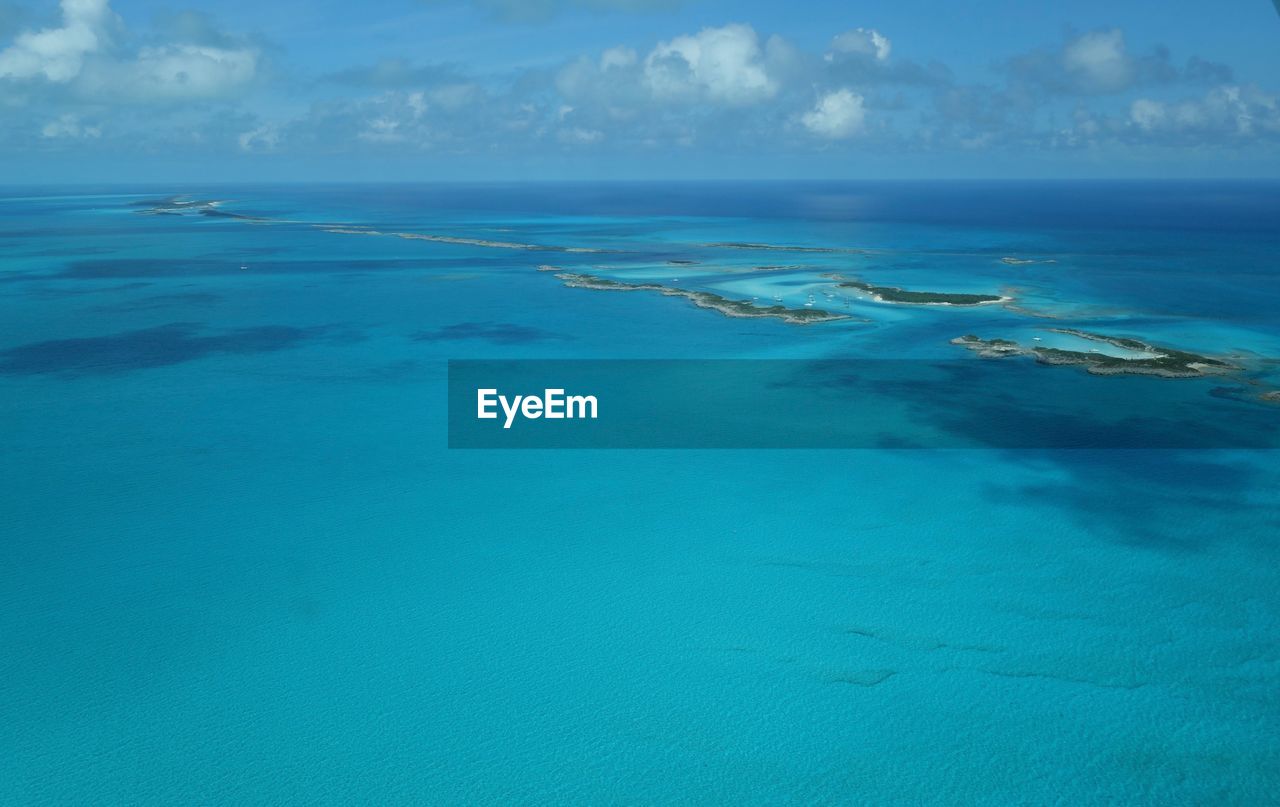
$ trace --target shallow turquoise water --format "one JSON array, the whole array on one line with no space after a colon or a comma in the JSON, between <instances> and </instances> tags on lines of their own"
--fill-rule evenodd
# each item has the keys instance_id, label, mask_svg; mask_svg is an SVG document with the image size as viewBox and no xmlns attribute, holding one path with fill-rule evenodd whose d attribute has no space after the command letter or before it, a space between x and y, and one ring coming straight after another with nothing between
<instances>
[{"instance_id":1,"label":"shallow turquoise water","mask_svg":"<svg viewBox=\"0 0 1280 807\"><path fill-rule=\"evenodd\" d=\"M62 195L0 202L0 486L0 800L9 803L1268 803L1280 782L1278 666L1280 466L1273 452L1236 450L450 451L444 448L444 359L464 357L820 357L893 355L983 363L946 342L959 333L1028 335L1052 323L1003 310L868 308L867 320L798 328L767 320L732 320L659 295L571 290L532 267L550 261L588 270L616 256L526 252L323 232L305 225L140 215L128 204L170 192L146 188L140 197ZM1278 277L1257 258L1277 245L1266 227L1153 228L1140 211L1110 228L1039 221L939 221L937 214L869 216L863 191L858 220L741 209L649 189L451 196L403 189L185 189L244 213L485 238L643 251L647 267L671 257L836 268L904 287L968 291L1013 284L1078 326L1259 359L1249 372L1273 389ZM1082 385L1131 383L1204 412L1246 420L1278 410L1213 390L1235 382L1078 378ZM697 245L726 240L866 248L884 253L728 255ZM1007 266L1007 253L1058 263Z\"/></svg>"}]
</instances>

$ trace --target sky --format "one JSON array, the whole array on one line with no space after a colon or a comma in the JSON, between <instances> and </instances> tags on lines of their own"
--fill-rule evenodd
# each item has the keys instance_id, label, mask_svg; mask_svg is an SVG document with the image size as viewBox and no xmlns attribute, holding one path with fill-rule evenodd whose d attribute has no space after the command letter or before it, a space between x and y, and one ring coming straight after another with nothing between
<instances>
[{"instance_id":1,"label":"sky","mask_svg":"<svg viewBox=\"0 0 1280 807\"><path fill-rule=\"evenodd\" d=\"M256 0L183 3L179 0L0 0L0 183L585 179L1280 178L1280 14L1273 0L1123 0L1027 3L1023 0L847 0L843 2L758 0Z\"/></svg>"}]
</instances>

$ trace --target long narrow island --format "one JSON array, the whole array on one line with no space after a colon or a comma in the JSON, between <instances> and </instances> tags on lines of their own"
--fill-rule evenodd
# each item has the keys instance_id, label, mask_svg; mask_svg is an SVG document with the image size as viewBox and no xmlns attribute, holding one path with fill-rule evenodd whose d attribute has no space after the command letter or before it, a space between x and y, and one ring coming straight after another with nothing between
<instances>
[{"instance_id":1,"label":"long narrow island","mask_svg":"<svg viewBox=\"0 0 1280 807\"><path fill-rule=\"evenodd\" d=\"M839 320L850 319L848 315L812 308L791 308L777 304L765 307L756 305L748 300L733 300L711 292L690 290L650 283L638 284L598 277L593 275L567 272L560 272L554 275L567 287L607 291L651 291L667 296L685 298L698 307L716 311L728 317L741 318L775 318L791 324L802 325ZM548 271L552 267L538 267L542 271Z\"/></svg>"},{"instance_id":2,"label":"long narrow island","mask_svg":"<svg viewBox=\"0 0 1280 807\"><path fill-rule=\"evenodd\" d=\"M1151 375L1169 378L1186 378L1229 373L1241 368L1222 360L1190 352L1154 345L1135 339L1110 336L1072 329L1049 329L1050 332L1119 349L1119 353L1105 353L1101 349L1077 350L1048 346L1024 345L1012 340L999 338L984 339L972 334L952 339L952 344L960 345L985 358L1001 358L1013 356L1031 356L1041 364L1083 366L1091 373L1099 375Z\"/></svg>"},{"instance_id":3,"label":"long narrow island","mask_svg":"<svg viewBox=\"0 0 1280 807\"><path fill-rule=\"evenodd\" d=\"M924 305L973 306L1011 302L1013 298L1008 296L970 293L953 293L929 291L912 291L896 287L875 285L856 278L849 278L833 273L828 273L821 276L836 281L838 287L856 289L866 293L875 301L885 303Z\"/></svg>"}]
</instances>

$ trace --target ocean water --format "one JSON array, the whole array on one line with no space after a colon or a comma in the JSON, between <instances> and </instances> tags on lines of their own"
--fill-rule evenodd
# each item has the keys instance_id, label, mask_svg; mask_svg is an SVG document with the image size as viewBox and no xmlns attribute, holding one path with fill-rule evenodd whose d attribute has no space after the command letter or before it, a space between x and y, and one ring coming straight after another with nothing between
<instances>
[{"instance_id":1,"label":"ocean water","mask_svg":"<svg viewBox=\"0 0 1280 807\"><path fill-rule=\"evenodd\" d=\"M0 753L0 802L16 804L214 804L1275 803L1280 776L1280 453L1249 448L1275 436L1280 409L1259 396L1280 387L1280 186L1273 184L806 184L11 188L0 194ZM850 450L448 450L445 362L460 359L878 359L966 368L953 398L886 383L879 392L909 415L923 447ZM1215 378L1101 377L1021 359L984 360L949 342L964 333L1076 347L1062 326L1230 359L1241 371ZM1127 447L1102 406L1069 428L1103 437L1066 450L1020 447L1018 418L994 417L988 399L1014 400L1030 379L1052 379L1065 398L1148 401L1204 446L1181 450ZM802 307L809 296L850 318L814 325L732 318L654 293L572 289L538 266ZM1011 294L1016 305L957 308L889 305L833 288L830 272L907 289Z\"/></svg>"}]
</instances>

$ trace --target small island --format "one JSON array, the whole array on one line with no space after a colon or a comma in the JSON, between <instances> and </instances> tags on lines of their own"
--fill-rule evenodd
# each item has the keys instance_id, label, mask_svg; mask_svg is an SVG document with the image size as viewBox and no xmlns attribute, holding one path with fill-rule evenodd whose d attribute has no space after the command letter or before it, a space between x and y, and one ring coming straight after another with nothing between
<instances>
[{"instance_id":1,"label":"small island","mask_svg":"<svg viewBox=\"0 0 1280 807\"><path fill-rule=\"evenodd\" d=\"M1058 262L1054 259L1039 260L1031 259L1023 259L1011 256L1001 257L1000 261L1005 264L1015 266L1041 264L1052 264Z\"/></svg>"},{"instance_id":2,"label":"small island","mask_svg":"<svg viewBox=\"0 0 1280 807\"><path fill-rule=\"evenodd\" d=\"M927 305L961 306L965 307L1012 302L1013 298L1009 296L965 293L951 293L927 291L911 291L896 287L875 285L855 278L846 278L837 274L829 273L821 276L836 281L840 288L853 288L869 294L874 301L885 303Z\"/></svg>"},{"instance_id":3,"label":"small island","mask_svg":"<svg viewBox=\"0 0 1280 807\"><path fill-rule=\"evenodd\" d=\"M584 274L562 272L554 275L568 287L608 291L653 291L665 296L685 298L698 307L716 311L726 316L736 318L774 318L790 324L803 325L851 318L847 315L811 308L789 308L783 305L757 306L747 300L732 300L711 292L689 290L649 283L635 284ZM539 270L548 271L551 267L540 266Z\"/></svg>"},{"instance_id":4,"label":"small island","mask_svg":"<svg viewBox=\"0 0 1280 807\"><path fill-rule=\"evenodd\" d=\"M830 247L822 247L791 245L781 245L753 242L713 242L699 245L704 248L746 250L777 251L811 253L855 252L859 250L842 249Z\"/></svg>"},{"instance_id":5,"label":"small island","mask_svg":"<svg viewBox=\"0 0 1280 807\"><path fill-rule=\"evenodd\" d=\"M312 224L327 233L397 237L410 240L498 249L553 252L582 253L605 253L613 250L582 247L567 247L444 235L402 232L383 232L360 225L336 224Z\"/></svg>"},{"instance_id":6,"label":"small island","mask_svg":"<svg viewBox=\"0 0 1280 807\"><path fill-rule=\"evenodd\" d=\"M403 239L425 241L448 244L472 246L499 249L578 253L604 253L610 250L582 247L568 247L493 240L455 236L397 232L389 234Z\"/></svg>"},{"instance_id":7,"label":"small island","mask_svg":"<svg viewBox=\"0 0 1280 807\"><path fill-rule=\"evenodd\" d=\"M196 215L237 220L253 224L304 224L328 233L346 235L360 235L399 238L409 240L497 249L544 252L606 254L622 252L617 250L590 247L550 245L427 233L399 232L384 232L364 225L338 222L302 222L229 212L221 208L223 200L199 200L176 196L165 199L145 201L134 205L139 214L157 216L181 216ZM676 261L672 263L693 263L690 261Z\"/></svg>"},{"instance_id":8,"label":"small island","mask_svg":"<svg viewBox=\"0 0 1280 807\"><path fill-rule=\"evenodd\" d=\"M142 215L161 216L176 216L197 215L209 217L234 219L257 223L269 221L263 217L234 213L220 209L223 202L219 200L195 200L182 197L172 197L164 200L139 203L137 213Z\"/></svg>"},{"instance_id":9,"label":"small island","mask_svg":"<svg viewBox=\"0 0 1280 807\"><path fill-rule=\"evenodd\" d=\"M984 339L972 334L951 340L952 344L960 345L985 358L1002 358L1012 356L1031 356L1041 364L1083 366L1090 373L1100 375L1150 375L1168 378L1185 378L1224 374L1241 369L1225 361L1185 351L1156 346L1139 340L1098 334L1072 329L1050 329L1051 332L1106 344L1132 352L1134 356L1119 356L1096 351L1081 351L1050 347L1026 346L1007 339Z\"/></svg>"}]
</instances>

